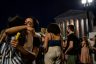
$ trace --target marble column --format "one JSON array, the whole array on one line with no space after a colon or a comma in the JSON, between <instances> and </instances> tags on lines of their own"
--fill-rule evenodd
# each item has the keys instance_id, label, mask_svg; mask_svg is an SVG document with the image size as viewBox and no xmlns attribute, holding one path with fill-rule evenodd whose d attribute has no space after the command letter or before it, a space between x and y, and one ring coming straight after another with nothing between
<instances>
[{"instance_id":1,"label":"marble column","mask_svg":"<svg viewBox=\"0 0 96 64\"><path fill-rule=\"evenodd\" d=\"M82 36L84 36L84 19L81 19L81 24L82 32Z\"/></svg>"},{"instance_id":2,"label":"marble column","mask_svg":"<svg viewBox=\"0 0 96 64\"><path fill-rule=\"evenodd\" d=\"M80 30L79 25L79 20L77 19L75 19L75 24L76 28L75 26L76 34L79 38L80 37L79 32L80 34L79 28Z\"/></svg>"},{"instance_id":3,"label":"marble column","mask_svg":"<svg viewBox=\"0 0 96 64\"><path fill-rule=\"evenodd\" d=\"M65 22L63 20L63 37L65 37Z\"/></svg>"},{"instance_id":4,"label":"marble column","mask_svg":"<svg viewBox=\"0 0 96 64\"><path fill-rule=\"evenodd\" d=\"M73 25L74 25L74 19L70 19L70 24Z\"/></svg>"},{"instance_id":5,"label":"marble column","mask_svg":"<svg viewBox=\"0 0 96 64\"><path fill-rule=\"evenodd\" d=\"M67 38L67 28L69 24L69 21L67 19L65 22L65 38Z\"/></svg>"}]
</instances>

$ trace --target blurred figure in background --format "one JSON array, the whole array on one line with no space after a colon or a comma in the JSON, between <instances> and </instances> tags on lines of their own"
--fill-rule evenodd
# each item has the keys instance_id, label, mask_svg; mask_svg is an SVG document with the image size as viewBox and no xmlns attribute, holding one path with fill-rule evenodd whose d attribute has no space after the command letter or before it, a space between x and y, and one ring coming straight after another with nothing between
<instances>
[{"instance_id":1,"label":"blurred figure in background","mask_svg":"<svg viewBox=\"0 0 96 64\"><path fill-rule=\"evenodd\" d=\"M36 64L44 64L44 50L43 45L45 40L46 28L41 28L41 32L39 33L41 36L41 42L38 55L38 62L37 60L38 63Z\"/></svg>"},{"instance_id":2,"label":"blurred figure in background","mask_svg":"<svg viewBox=\"0 0 96 64\"><path fill-rule=\"evenodd\" d=\"M46 28L41 28L41 32L40 32L42 40L43 43L45 39L46 29Z\"/></svg>"},{"instance_id":3,"label":"blurred figure in background","mask_svg":"<svg viewBox=\"0 0 96 64\"><path fill-rule=\"evenodd\" d=\"M85 35L82 39L82 43L81 54L80 58L81 64L91 64L92 63L91 60L90 47L89 43L86 36Z\"/></svg>"},{"instance_id":4,"label":"blurred figure in background","mask_svg":"<svg viewBox=\"0 0 96 64\"><path fill-rule=\"evenodd\" d=\"M65 56L67 53L68 57L67 60L67 64L78 64L76 63L77 61L77 56L79 52L80 48L79 50L79 45L80 43L78 37L75 35L74 30L74 26L72 25L68 25L67 30L68 34L67 39L67 44L65 52Z\"/></svg>"}]
</instances>

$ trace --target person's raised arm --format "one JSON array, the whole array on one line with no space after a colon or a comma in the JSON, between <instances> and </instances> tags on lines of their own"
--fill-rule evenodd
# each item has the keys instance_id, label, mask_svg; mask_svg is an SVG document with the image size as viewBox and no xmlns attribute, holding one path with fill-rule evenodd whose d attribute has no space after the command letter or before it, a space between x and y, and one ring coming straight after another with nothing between
<instances>
[{"instance_id":1,"label":"person's raised arm","mask_svg":"<svg viewBox=\"0 0 96 64\"><path fill-rule=\"evenodd\" d=\"M33 52L30 52L24 49L24 47L20 45L17 45L16 48L25 58L33 59L34 60L35 59L37 55Z\"/></svg>"},{"instance_id":2,"label":"person's raised arm","mask_svg":"<svg viewBox=\"0 0 96 64\"><path fill-rule=\"evenodd\" d=\"M25 25L21 25L23 26L17 26L10 28L6 29L5 32L6 34L10 34L15 33L21 30L26 29L27 29L27 26Z\"/></svg>"}]
</instances>

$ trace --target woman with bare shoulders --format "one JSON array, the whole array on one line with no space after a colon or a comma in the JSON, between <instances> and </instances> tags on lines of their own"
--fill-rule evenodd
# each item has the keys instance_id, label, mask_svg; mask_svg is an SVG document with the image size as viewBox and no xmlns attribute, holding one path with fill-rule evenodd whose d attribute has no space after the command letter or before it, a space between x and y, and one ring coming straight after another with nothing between
<instances>
[{"instance_id":1,"label":"woman with bare shoulders","mask_svg":"<svg viewBox=\"0 0 96 64\"><path fill-rule=\"evenodd\" d=\"M11 62L11 64L15 62L16 63L18 63L19 62L19 63L20 64L32 64L32 61L36 59L37 55L38 55L40 42L39 38L35 35L35 30L36 26L38 23L36 20L36 19L29 17L27 18L26 19L24 25L25 23L25 25L13 27L6 30L5 33L7 36L10 36L11 34L12 38L12 39L9 38L11 41L8 42L12 45L10 45L13 51L12 50L12 54L8 53L12 56L13 56ZM22 57L17 58L19 59L17 60L18 59L14 60L14 56L17 54L15 54L16 50L20 55ZM18 34L19 32L19 36L15 34ZM20 60L20 59L21 58L21 62L18 61ZM6 63L9 64L10 64L10 62ZM4 63L5 62L1 63L4 64ZM12 37L14 37L15 35L15 38ZM15 52L13 52L14 50Z\"/></svg>"},{"instance_id":2,"label":"woman with bare shoulders","mask_svg":"<svg viewBox=\"0 0 96 64\"><path fill-rule=\"evenodd\" d=\"M60 29L57 24L52 24L48 25L47 31L49 32L45 35L44 50L45 48L45 59L44 57L45 64L60 64L61 62L61 53L62 43L62 39L60 33Z\"/></svg>"}]
</instances>

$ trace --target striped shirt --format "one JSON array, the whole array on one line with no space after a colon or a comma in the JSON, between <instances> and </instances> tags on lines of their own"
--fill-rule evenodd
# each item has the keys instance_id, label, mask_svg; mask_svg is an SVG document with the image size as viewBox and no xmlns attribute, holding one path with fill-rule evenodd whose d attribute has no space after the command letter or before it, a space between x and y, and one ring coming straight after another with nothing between
<instances>
[{"instance_id":1,"label":"striped shirt","mask_svg":"<svg viewBox=\"0 0 96 64\"><path fill-rule=\"evenodd\" d=\"M0 64L24 64L22 61L20 53L18 51L17 52L15 48L10 45L10 41L8 39L10 38L6 38L5 42L2 42L2 46L0 48L0 52L2 56L1 61L1 63Z\"/></svg>"}]
</instances>

